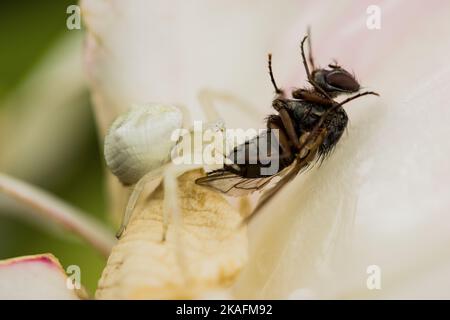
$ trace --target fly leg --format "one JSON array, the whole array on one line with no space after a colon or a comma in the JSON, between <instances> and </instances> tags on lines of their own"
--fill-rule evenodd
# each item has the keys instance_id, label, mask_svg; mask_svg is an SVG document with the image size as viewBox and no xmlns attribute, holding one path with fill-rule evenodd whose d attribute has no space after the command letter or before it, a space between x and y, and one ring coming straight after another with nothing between
<instances>
[{"instance_id":1,"label":"fly leg","mask_svg":"<svg viewBox=\"0 0 450 320\"><path fill-rule=\"evenodd\" d=\"M304 44L307 39L308 39L308 35L302 39L301 44L301 50L302 60L307 76L308 80L317 92L321 93L321 94L329 100L332 101L332 98L315 82L313 78L308 65L307 62L304 49ZM312 60L312 56L311 55L310 60Z\"/></svg>"},{"instance_id":2,"label":"fly leg","mask_svg":"<svg viewBox=\"0 0 450 320\"><path fill-rule=\"evenodd\" d=\"M273 73L272 66L272 55L270 52L268 55L268 67L270 79L278 98L285 98L285 96L284 91L277 86Z\"/></svg>"},{"instance_id":3,"label":"fly leg","mask_svg":"<svg viewBox=\"0 0 450 320\"><path fill-rule=\"evenodd\" d=\"M301 146L292 120L287 110L287 105L285 100L283 99L275 99L272 104L273 108L277 111L278 111L279 115L288 138L297 151L299 150Z\"/></svg>"},{"instance_id":4,"label":"fly leg","mask_svg":"<svg viewBox=\"0 0 450 320\"><path fill-rule=\"evenodd\" d=\"M300 88L301 89L297 89L292 92L292 95L294 99L298 99L316 104L319 104L327 106L332 106L333 102L309 90L304 89Z\"/></svg>"},{"instance_id":5,"label":"fly leg","mask_svg":"<svg viewBox=\"0 0 450 320\"><path fill-rule=\"evenodd\" d=\"M287 110L287 106L286 104L284 91L280 89L277 85L273 75L272 64L272 56L270 53L268 56L268 65L269 73L271 80L273 86L278 97L273 101L272 106L279 114L281 119L284 130L279 130L281 136L281 131L286 132L287 136L296 149L298 150L300 149L300 145L297 134L294 127L292 120ZM285 138L280 137L280 140ZM283 148L284 153L285 152Z\"/></svg>"},{"instance_id":6,"label":"fly leg","mask_svg":"<svg viewBox=\"0 0 450 320\"><path fill-rule=\"evenodd\" d=\"M289 139L286 133L281 117L277 115L270 115L267 121L267 127L271 130L275 130L279 145L280 146L282 150L282 154L280 155L280 159L284 160L285 159L289 161L288 159L292 159L294 155L293 154L291 148L291 144Z\"/></svg>"}]
</instances>

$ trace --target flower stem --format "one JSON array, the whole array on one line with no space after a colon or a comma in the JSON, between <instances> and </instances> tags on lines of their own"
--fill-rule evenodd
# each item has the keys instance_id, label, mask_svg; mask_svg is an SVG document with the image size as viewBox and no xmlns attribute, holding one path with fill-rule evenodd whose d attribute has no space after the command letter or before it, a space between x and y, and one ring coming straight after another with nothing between
<instances>
[{"instance_id":1,"label":"flower stem","mask_svg":"<svg viewBox=\"0 0 450 320\"><path fill-rule=\"evenodd\" d=\"M94 247L104 256L108 256L115 241L114 234L87 214L69 205L56 197L25 182L16 179L4 174L0 173L0 191L33 209L33 213L44 220L54 222L69 231L79 236Z\"/></svg>"}]
</instances>

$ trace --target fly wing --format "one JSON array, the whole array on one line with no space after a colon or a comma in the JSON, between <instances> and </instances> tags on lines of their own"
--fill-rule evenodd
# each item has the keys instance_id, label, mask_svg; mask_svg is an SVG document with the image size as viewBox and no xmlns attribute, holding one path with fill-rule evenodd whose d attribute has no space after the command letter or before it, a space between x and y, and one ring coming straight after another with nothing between
<instances>
[{"instance_id":1,"label":"fly wing","mask_svg":"<svg viewBox=\"0 0 450 320\"><path fill-rule=\"evenodd\" d=\"M271 176L258 178L244 178L234 173L228 171L224 169L220 169L209 173L207 176L199 178L195 182L200 185L208 187L226 194L230 196L238 197L247 195L253 192L261 189L267 185L275 176Z\"/></svg>"},{"instance_id":2,"label":"fly wing","mask_svg":"<svg viewBox=\"0 0 450 320\"><path fill-rule=\"evenodd\" d=\"M276 176L281 172L278 172L273 175L261 176L261 168L266 167L270 167L270 154L274 152L274 148L278 148L278 144L271 143L273 137L267 130L234 148L228 157L231 163L244 163L245 174L239 174L240 166L236 164L234 170L225 166L221 169L210 172L207 175L196 180L196 184L202 185L232 196L238 197L247 195L264 187ZM264 152L268 152L267 156L258 148L262 143L272 147Z\"/></svg>"}]
</instances>

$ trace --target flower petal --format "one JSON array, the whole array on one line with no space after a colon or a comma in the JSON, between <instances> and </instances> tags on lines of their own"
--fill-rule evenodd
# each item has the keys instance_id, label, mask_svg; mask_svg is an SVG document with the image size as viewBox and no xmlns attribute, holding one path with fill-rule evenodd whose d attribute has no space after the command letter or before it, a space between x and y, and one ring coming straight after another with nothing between
<instances>
[{"instance_id":1,"label":"flower petal","mask_svg":"<svg viewBox=\"0 0 450 320\"><path fill-rule=\"evenodd\" d=\"M28 299L41 299L75 300L86 296L82 289L78 290L72 289L67 286L67 275L57 259L52 254L39 254L41 255L26 256L10 259L0 261L0 299Z\"/></svg>"}]
</instances>

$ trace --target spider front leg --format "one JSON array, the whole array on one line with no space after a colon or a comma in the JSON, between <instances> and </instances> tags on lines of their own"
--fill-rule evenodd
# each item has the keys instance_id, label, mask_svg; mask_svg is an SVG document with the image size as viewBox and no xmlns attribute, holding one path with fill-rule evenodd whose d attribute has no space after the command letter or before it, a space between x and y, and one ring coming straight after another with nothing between
<instances>
[{"instance_id":1,"label":"spider front leg","mask_svg":"<svg viewBox=\"0 0 450 320\"><path fill-rule=\"evenodd\" d=\"M179 267L184 279L188 279L189 274L188 265L186 262L186 258L183 249L182 234L183 218L179 200L178 177L187 172L193 170L204 167L200 164L187 165L183 164L176 164L172 162L166 168L163 175L163 184L164 194L162 220L162 242L166 242L170 220L172 220L173 232L173 241L175 245L175 256Z\"/></svg>"},{"instance_id":2,"label":"spider front leg","mask_svg":"<svg viewBox=\"0 0 450 320\"><path fill-rule=\"evenodd\" d=\"M182 214L179 206L178 187L178 177L184 173L193 170L203 168L203 164L193 164L191 165L170 163L164 171L163 178L164 195L163 210L163 218L162 241L166 241L169 224L171 217L173 220L174 226L178 229L182 226ZM180 230L175 230L177 235L179 235L179 231Z\"/></svg>"},{"instance_id":3,"label":"spider front leg","mask_svg":"<svg viewBox=\"0 0 450 320\"><path fill-rule=\"evenodd\" d=\"M133 188L130 196L128 200L124 215L123 216L120 228L119 229L116 234L116 238L120 239L128 224L134 211L137 202L145 187L150 181L157 180L153 185L153 189L150 192L150 194L153 193L156 188L161 180L160 178L163 168L159 168L144 175L136 184Z\"/></svg>"},{"instance_id":4,"label":"spider front leg","mask_svg":"<svg viewBox=\"0 0 450 320\"><path fill-rule=\"evenodd\" d=\"M246 101L234 95L216 90L208 89L202 89L198 94L198 98L202 111L206 117L207 122L214 122L221 118L220 113L216 105L217 101L218 102L226 103L236 108L241 111L245 112L249 117L255 117L255 113L259 113L259 110L253 107Z\"/></svg>"}]
</instances>

